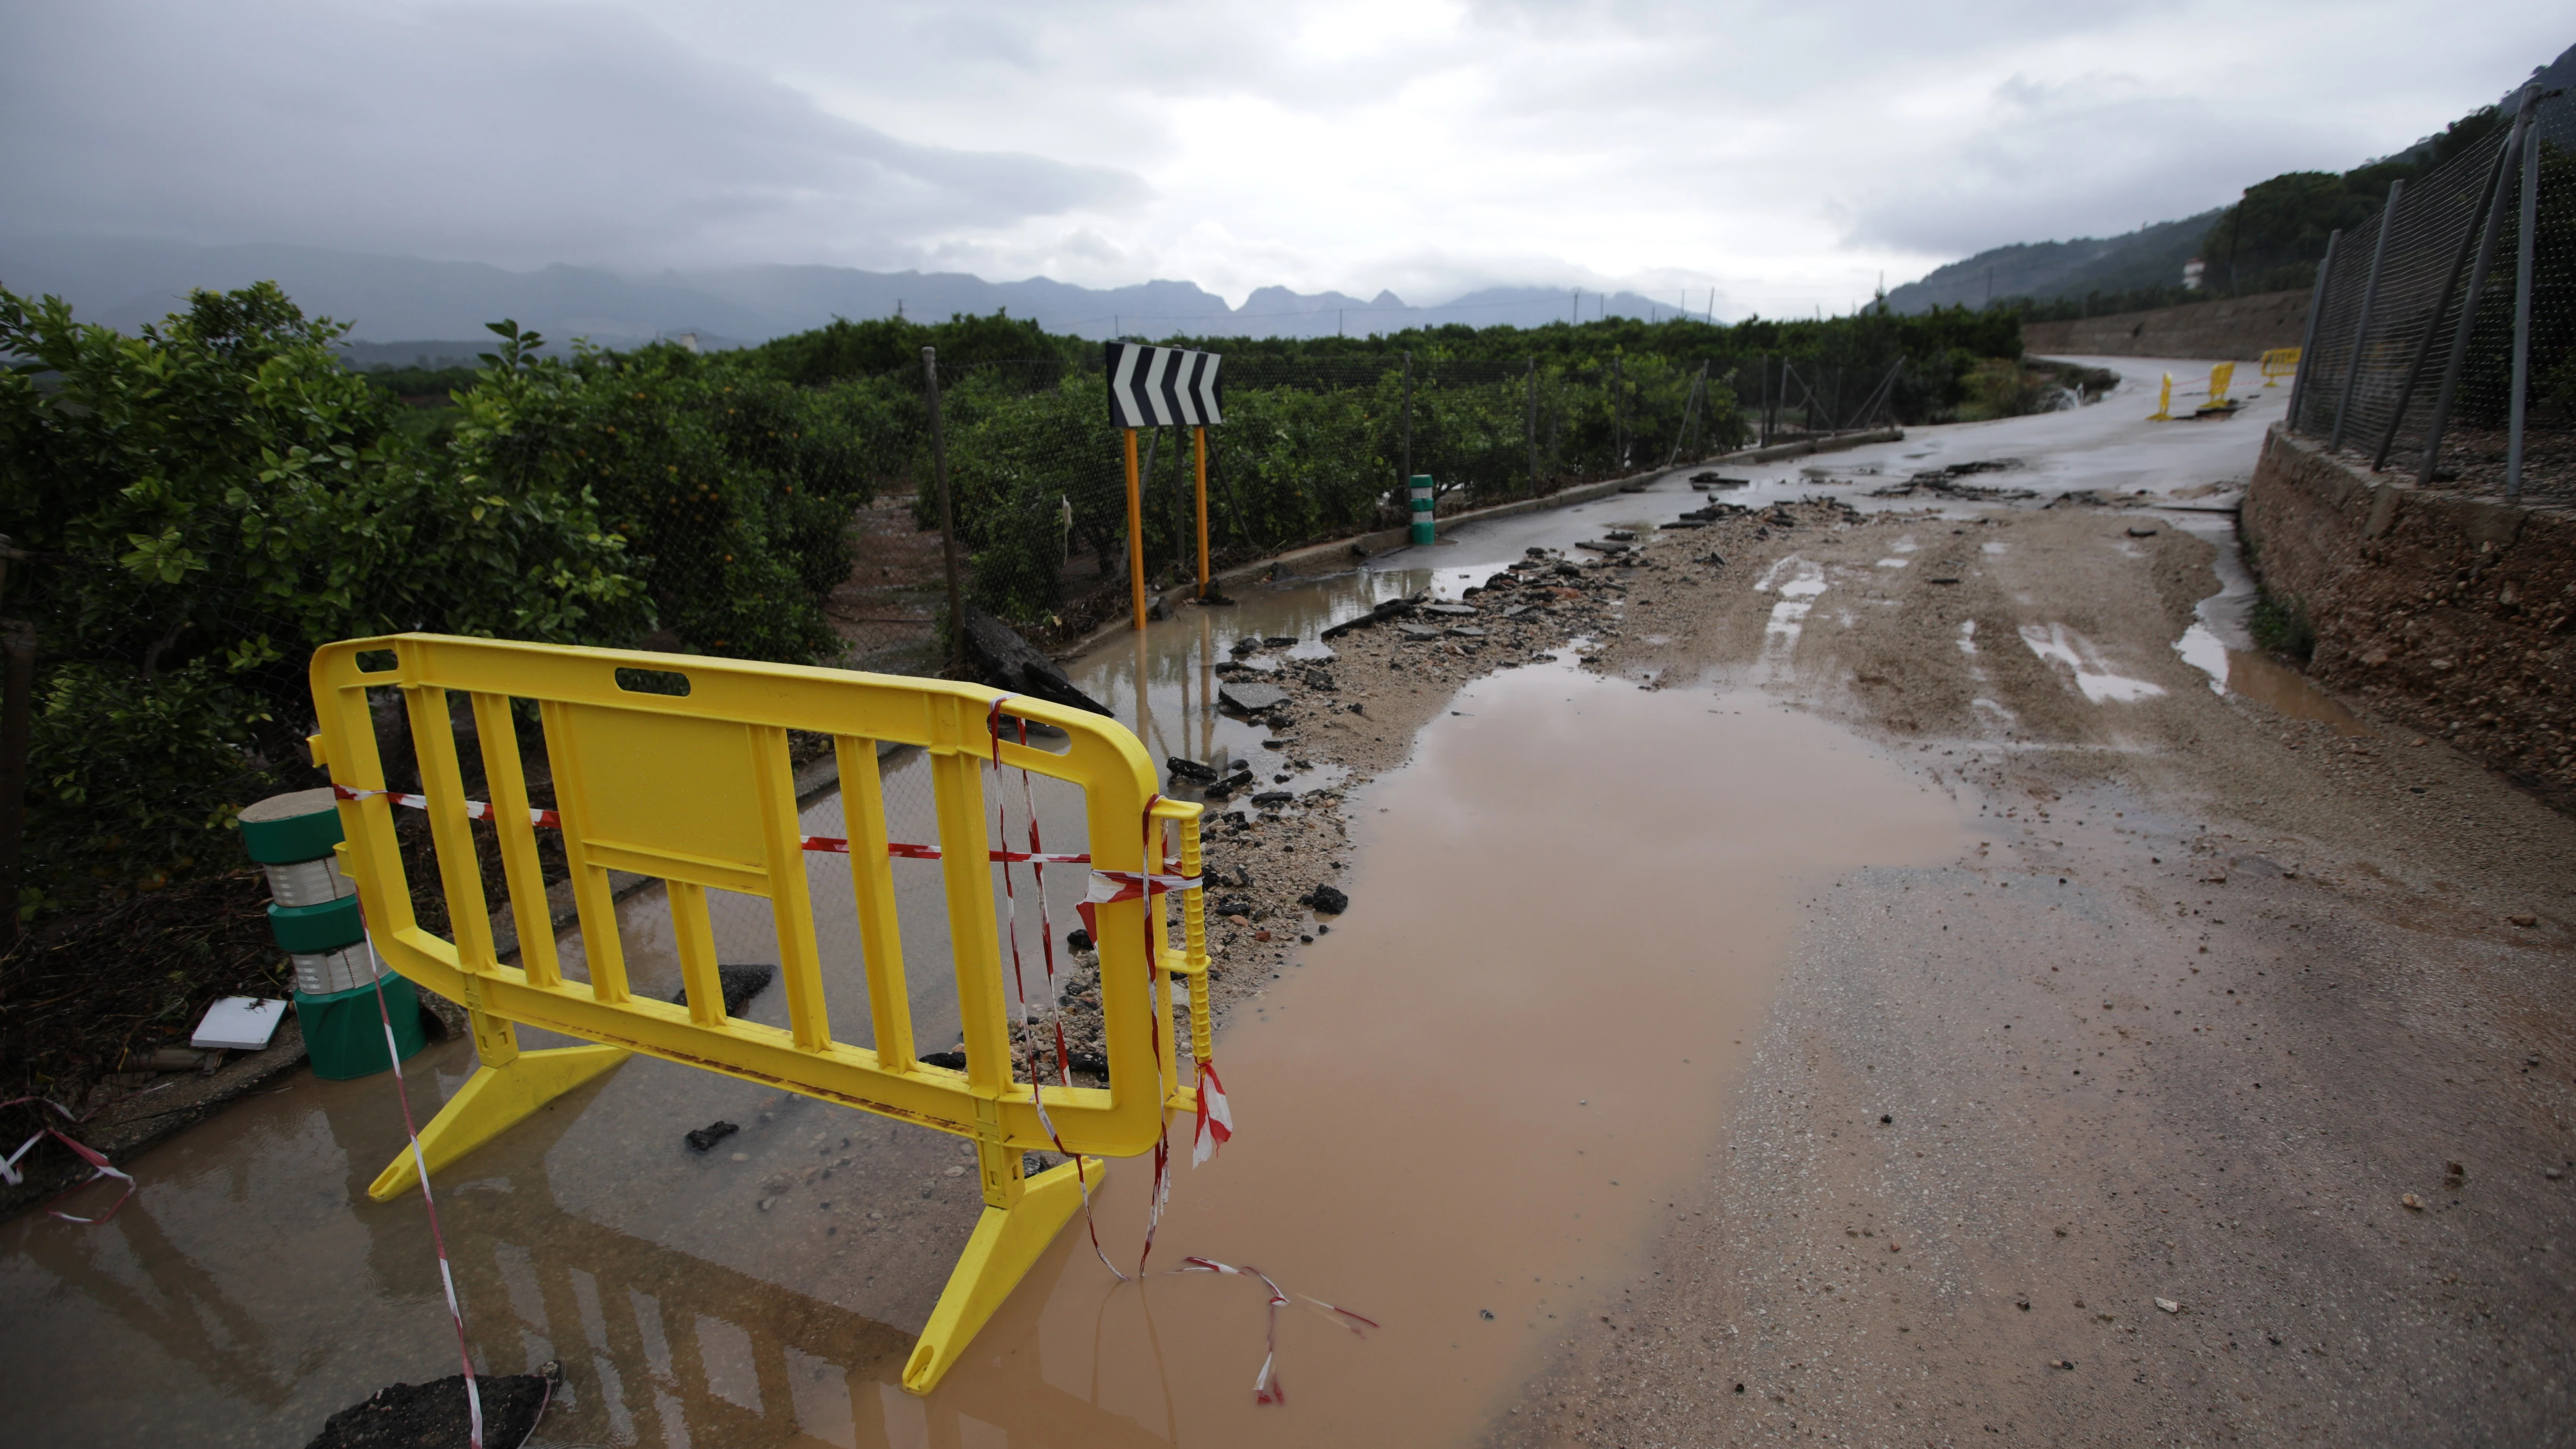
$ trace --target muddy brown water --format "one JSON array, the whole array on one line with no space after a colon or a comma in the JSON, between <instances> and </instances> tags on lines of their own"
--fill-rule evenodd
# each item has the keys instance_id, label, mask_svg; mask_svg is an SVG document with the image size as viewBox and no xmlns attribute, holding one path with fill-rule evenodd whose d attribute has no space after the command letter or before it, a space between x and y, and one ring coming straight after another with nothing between
<instances>
[{"instance_id":1,"label":"muddy brown water","mask_svg":"<svg viewBox=\"0 0 2576 1449\"><path fill-rule=\"evenodd\" d=\"M1965 839L1953 807L1841 730L1756 696L1641 690L1562 669L1529 669L1474 684L1422 739L1417 762L1355 797L1359 908L1241 1013L1221 1046L1241 1133L1217 1164L1180 1173L1149 1277L1120 1286L1069 1230L929 1401L891 1387L956 1244L884 1251L900 1233L844 1209L845 1238L816 1231L821 1186L791 1196L800 1220L753 1206L742 1181L776 1164L871 1153L941 1183L954 1143L857 1114L640 1059L448 1173L442 1198L480 1360L498 1372L557 1355L573 1366L574 1392L544 1435L551 1442L928 1444L1465 1440L1578 1316L1617 1299L1715 1124L1741 1035L1799 918L1801 882L1853 865L1949 859ZM387 1082L302 1079L132 1163L143 1190L108 1229L83 1230L31 1215L0 1229L0 1284L13 1304L1 1382L28 1430L52 1440L299 1444L329 1412L387 1381L453 1371L419 1202L366 1204L362 1186L401 1141ZM1186 1252L1259 1265L1291 1290L1351 1306L1385 1325L1363 1342L1303 1306L1281 1315L1283 1407L1252 1403L1264 1332L1263 1295L1246 1280L1168 1274ZM1132 1272L1146 1172L1123 1162L1101 1198L1102 1239ZM749 1162L679 1157L665 1137L715 1114L745 1122ZM412 1064L422 1110L461 1083L471 1057L449 1044Z\"/></svg>"}]
</instances>

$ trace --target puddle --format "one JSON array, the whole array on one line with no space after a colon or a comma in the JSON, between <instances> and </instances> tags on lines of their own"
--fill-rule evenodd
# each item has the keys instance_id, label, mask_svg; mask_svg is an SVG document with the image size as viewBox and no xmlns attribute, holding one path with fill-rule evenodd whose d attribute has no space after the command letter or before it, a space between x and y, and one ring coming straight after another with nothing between
<instances>
[{"instance_id":1,"label":"puddle","mask_svg":"<svg viewBox=\"0 0 2576 1449\"><path fill-rule=\"evenodd\" d=\"M1356 1308L1386 1325L1365 1343L1302 1309L1279 1318L1283 1407L1252 1404L1265 1316L1257 1286L1198 1274L1117 1286L1069 1230L927 1402L892 1387L971 1218L972 1187L954 1139L646 1058L562 1100L447 1174L440 1201L480 1364L501 1373L560 1356L573 1382L544 1429L553 1443L775 1445L1468 1443L1595 1303L1618 1299L1714 1130L1742 1031L1756 1019L1807 890L1829 871L1950 859L1966 838L1953 806L1859 740L1759 696L1637 689L1560 666L1515 670L1475 684L1423 735L1417 760L1357 799L1356 909L1243 1009L1223 1043L1239 1134L1215 1165L1179 1172L1155 1267L1192 1252L1262 1266L1289 1288ZM366 1204L362 1187L401 1141L386 1080L328 1083L304 1076L136 1160L137 1198L103 1230L27 1215L0 1228L0 1291L23 1306L0 1331L0 1383L29 1442L305 1443L328 1413L386 1382L451 1373L453 1355L419 1203ZM1133 1263L1147 1173L1116 1164L1100 1203L1102 1240ZM463 1083L471 1050L452 1042L425 1051L405 1071L424 1113ZM720 1117L744 1128L715 1153L688 1153L677 1134ZM1633 789L1587 761L1657 760L1654 788ZM652 910L642 907L632 944L646 956Z\"/></svg>"},{"instance_id":2,"label":"puddle","mask_svg":"<svg viewBox=\"0 0 2576 1449\"><path fill-rule=\"evenodd\" d=\"M2208 675L2214 692L2223 696L2227 693L2232 651L2205 622L2194 622L2172 646L2184 661Z\"/></svg>"},{"instance_id":3,"label":"puddle","mask_svg":"<svg viewBox=\"0 0 2576 1449\"><path fill-rule=\"evenodd\" d=\"M2165 694L2159 685L2114 673L2088 638L2062 624L2023 625L2018 633L2028 648L2047 665L2064 667L2089 703L2132 702Z\"/></svg>"},{"instance_id":4,"label":"puddle","mask_svg":"<svg viewBox=\"0 0 2576 1449\"><path fill-rule=\"evenodd\" d=\"M1233 1280L1177 1278L1117 1289L1070 1234L1048 1261L1052 1293L1016 1297L932 1406L982 1418L1070 1391L1136 1423L1139 1438L1256 1444L1468 1442L1593 1304L1616 1296L1715 1126L1742 1027L1760 1012L1778 950L1795 928L1794 883L1864 861L1945 860L1964 837L1951 807L1850 735L1756 695L1637 689L1560 667L1514 671L1471 685L1422 738L1415 763L1356 797L1355 909L1237 1021L1222 1050L1239 1133L1217 1166L1182 1176L1159 1241L1175 1251L1257 1263L1290 1289L1358 1309L1386 1326L1365 1343L1302 1311L1280 1318L1286 1410L1255 1409L1248 1386L1261 1354L1260 1294ZM1144 1174L1123 1169L1103 1199L1104 1234L1132 1245ZM1657 790L1607 793L1583 759L1663 760ZM1617 933L1615 984L1598 974L1604 929Z\"/></svg>"},{"instance_id":5,"label":"puddle","mask_svg":"<svg viewBox=\"0 0 2576 1449\"><path fill-rule=\"evenodd\" d=\"M2168 523L2214 544L2211 568L2220 581L2220 590L2195 604L2195 621L2173 645L2178 655L2209 677L2214 693L2244 695L2287 717L2325 721L2340 735L2355 736L2370 733L2355 716L2298 672L2274 661L2254 646L2248 621L2259 590L2240 553L2237 532L2232 520L2211 515L2177 514L2165 516Z\"/></svg>"},{"instance_id":6,"label":"puddle","mask_svg":"<svg viewBox=\"0 0 2576 1449\"><path fill-rule=\"evenodd\" d=\"M2305 676L2255 650L2229 648L2207 624L2194 623L2175 644L2174 649L2188 663L2209 676L2213 691L2222 696L2234 694L2249 698L2286 717L2317 720L2329 724L2339 736L2358 737L2371 733L2350 711L2314 686Z\"/></svg>"}]
</instances>

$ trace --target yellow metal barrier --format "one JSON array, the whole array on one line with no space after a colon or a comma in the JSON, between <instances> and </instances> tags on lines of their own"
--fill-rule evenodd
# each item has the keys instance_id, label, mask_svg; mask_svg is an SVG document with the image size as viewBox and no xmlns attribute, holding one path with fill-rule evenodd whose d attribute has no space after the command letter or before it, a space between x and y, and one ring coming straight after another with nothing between
<instances>
[{"instance_id":1,"label":"yellow metal barrier","mask_svg":"<svg viewBox=\"0 0 2576 1449\"><path fill-rule=\"evenodd\" d=\"M2261 354L2258 365L2266 380L2264 384L2267 388L2277 386L2280 379L2294 375L2300 361L2302 349L2293 347L2267 350Z\"/></svg>"},{"instance_id":2,"label":"yellow metal barrier","mask_svg":"<svg viewBox=\"0 0 2576 1449\"><path fill-rule=\"evenodd\" d=\"M419 1136L431 1170L451 1163L561 1094L641 1052L951 1132L975 1142L986 1209L903 1373L912 1392L931 1389L1081 1203L1078 1172L1155 1147L1170 1112L1197 1109L1176 1055L1173 978L1188 978L1192 1055L1210 1055L1196 804L1159 800L1150 758L1130 731L1098 715L971 685L814 668L420 635L331 644L315 654L310 676L321 727L313 752L344 791L342 863L358 886L376 948L391 969L468 1007L481 1067ZM1093 873L1131 882L1166 868L1166 826L1178 826L1185 947L1174 950L1158 892L1096 905L1107 1088L1041 1086L1017 1079L994 903L982 768L996 761L1083 788ZM921 747L930 754L966 1067L950 1071L915 1059L876 751L879 740ZM788 746L790 729L831 736L841 769L849 858L875 1048L832 1040ZM544 930L522 932L520 966L498 962L470 821L493 820L515 920L549 920L511 702L534 701L542 721L589 979L567 980ZM419 927L396 839L367 691L399 690L410 720L453 941ZM783 1030L726 1014L705 891L713 887L770 901L789 1019ZM663 880L685 988L683 1005L630 993L608 874L613 868ZM465 798L449 702L454 693L468 697L492 798L484 808ZM514 1024L561 1032L598 1045L521 1053ZM1071 738L1061 754L1017 744L1012 719L1053 726ZM418 1181L406 1152L369 1189L384 1201ZM621 669L685 680L685 694L634 691L619 683ZM1023 1179L1022 1152L1060 1148L1083 1158Z\"/></svg>"},{"instance_id":3,"label":"yellow metal barrier","mask_svg":"<svg viewBox=\"0 0 2576 1449\"><path fill-rule=\"evenodd\" d=\"M2215 364L2212 369L2208 391L2208 402L2205 406L2214 408L2228 406L2230 402L2229 393L2235 363L2231 361Z\"/></svg>"}]
</instances>

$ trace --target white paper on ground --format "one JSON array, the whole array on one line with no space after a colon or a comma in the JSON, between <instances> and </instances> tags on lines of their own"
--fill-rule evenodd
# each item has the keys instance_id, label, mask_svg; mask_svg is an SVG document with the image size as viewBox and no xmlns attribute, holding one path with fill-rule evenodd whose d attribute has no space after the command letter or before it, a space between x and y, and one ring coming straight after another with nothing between
<instances>
[{"instance_id":1,"label":"white paper on ground","mask_svg":"<svg viewBox=\"0 0 2576 1449\"><path fill-rule=\"evenodd\" d=\"M189 1044L197 1049L265 1050L284 1015L285 1001L245 997L226 997L212 1004Z\"/></svg>"}]
</instances>

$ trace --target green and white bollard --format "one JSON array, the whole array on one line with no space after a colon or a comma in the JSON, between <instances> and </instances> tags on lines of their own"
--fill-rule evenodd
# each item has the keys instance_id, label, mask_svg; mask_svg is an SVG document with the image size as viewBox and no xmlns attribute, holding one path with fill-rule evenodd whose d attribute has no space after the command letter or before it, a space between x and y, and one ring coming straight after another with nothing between
<instances>
[{"instance_id":1,"label":"green and white bollard","mask_svg":"<svg viewBox=\"0 0 2576 1449\"><path fill-rule=\"evenodd\" d=\"M314 1072L325 1079L344 1080L375 1074L388 1068L384 1026L375 997L375 978L354 883L338 870L333 848L344 838L332 790L326 788L276 795L246 808L239 817L244 842L252 859L264 867L273 897L268 911L274 937L294 965L296 1011ZM388 972L383 984L385 1005L402 1058L417 1053L425 1043L416 991L409 980Z\"/></svg>"},{"instance_id":2,"label":"green and white bollard","mask_svg":"<svg viewBox=\"0 0 2576 1449\"><path fill-rule=\"evenodd\" d=\"M1434 478L1430 475L1413 475L1410 480L1410 543L1417 546L1430 545L1436 541L1434 518Z\"/></svg>"}]
</instances>

